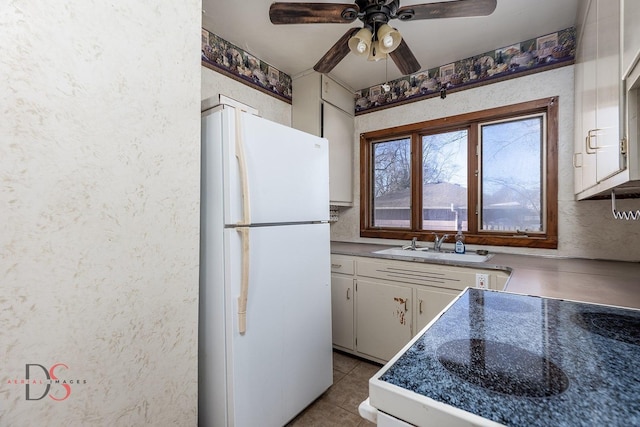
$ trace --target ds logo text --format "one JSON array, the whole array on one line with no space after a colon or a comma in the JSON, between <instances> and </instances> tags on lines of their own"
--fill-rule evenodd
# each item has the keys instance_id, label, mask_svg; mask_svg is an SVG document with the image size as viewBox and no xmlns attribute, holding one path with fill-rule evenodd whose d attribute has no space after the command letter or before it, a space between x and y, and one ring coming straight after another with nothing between
<instances>
[{"instance_id":1,"label":"ds logo text","mask_svg":"<svg viewBox=\"0 0 640 427\"><path fill-rule=\"evenodd\" d=\"M82 382L78 380L72 380L60 379L56 371L60 368L68 369L67 365L63 363L56 363L48 369L42 365L38 364L25 364L26 372L25 382L26 390L26 400L40 400L48 395L53 401L65 401L71 394L71 384ZM63 391L62 396L55 391L51 392L53 385L58 391L61 386ZM44 373L44 378L41 377Z\"/></svg>"}]
</instances>

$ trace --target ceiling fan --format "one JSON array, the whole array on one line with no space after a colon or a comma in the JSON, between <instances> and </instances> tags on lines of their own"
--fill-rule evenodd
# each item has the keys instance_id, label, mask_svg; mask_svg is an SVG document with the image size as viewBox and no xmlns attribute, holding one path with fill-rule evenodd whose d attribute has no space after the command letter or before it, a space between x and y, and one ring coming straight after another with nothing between
<instances>
[{"instance_id":1,"label":"ceiling fan","mask_svg":"<svg viewBox=\"0 0 640 427\"><path fill-rule=\"evenodd\" d=\"M354 0L355 4L321 3L297 3L275 2L270 7L269 16L273 24L341 23L350 23L358 19L364 23L363 27L350 28L313 67L316 72L329 73L350 51L359 56L365 56L370 60L380 60L389 55L402 73L406 75L419 71L420 65L400 33L388 24L389 20L411 21L416 20L490 15L496 8L497 0L460 0L420 4L400 7L400 0Z\"/></svg>"}]
</instances>

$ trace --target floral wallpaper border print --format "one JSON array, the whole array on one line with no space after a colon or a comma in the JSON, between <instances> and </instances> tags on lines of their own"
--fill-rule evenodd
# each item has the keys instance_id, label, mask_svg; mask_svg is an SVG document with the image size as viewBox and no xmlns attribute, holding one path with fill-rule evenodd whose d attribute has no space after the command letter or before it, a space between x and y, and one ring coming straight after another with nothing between
<instances>
[{"instance_id":1,"label":"floral wallpaper border print","mask_svg":"<svg viewBox=\"0 0 640 427\"><path fill-rule=\"evenodd\" d=\"M236 80L240 81L291 104L292 100L292 82L291 77L272 66L264 62L207 30L202 27L202 46L201 59L204 66L221 72Z\"/></svg>"},{"instance_id":2,"label":"floral wallpaper border print","mask_svg":"<svg viewBox=\"0 0 640 427\"><path fill-rule=\"evenodd\" d=\"M416 73L387 83L389 86L386 91L382 84L370 87L356 92L356 115L436 96L446 95L445 91L463 89L513 77L523 73L532 73L560 66L573 64L575 58L576 30L572 27L567 29L518 43L456 62Z\"/></svg>"},{"instance_id":3,"label":"floral wallpaper border print","mask_svg":"<svg viewBox=\"0 0 640 427\"><path fill-rule=\"evenodd\" d=\"M525 74L537 72L574 63L576 43L576 29L572 27L563 30L518 43L448 64L415 73L392 81L356 91L355 96L355 111L356 115L392 107L406 103L437 96L442 96L443 91L455 91L491 83ZM290 76L203 28L201 57L203 65L226 75L291 104L292 100L292 80Z\"/></svg>"}]
</instances>

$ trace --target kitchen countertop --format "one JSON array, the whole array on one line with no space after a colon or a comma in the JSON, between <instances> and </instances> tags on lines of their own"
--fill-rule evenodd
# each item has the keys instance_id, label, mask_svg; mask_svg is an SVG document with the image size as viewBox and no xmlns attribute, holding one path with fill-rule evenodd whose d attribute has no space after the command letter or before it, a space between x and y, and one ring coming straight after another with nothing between
<instances>
[{"instance_id":1,"label":"kitchen countertop","mask_svg":"<svg viewBox=\"0 0 640 427\"><path fill-rule=\"evenodd\" d=\"M422 262L457 265L486 269L497 269L507 271L511 274L505 289L509 292L619 306L633 308L640 308L640 263L551 257L547 256L521 255L502 253L494 253L490 259L481 263L460 263L431 260L414 262ZM336 254L386 259L407 260L397 257L372 253L379 250L395 246L365 243L331 242L331 252Z\"/></svg>"},{"instance_id":2,"label":"kitchen countertop","mask_svg":"<svg viewBox=\"0 0 640 427\"><path fill-rule=\"evenodd\" d=\"M489 421L511 426L554 425L578 426L591 425L638 425L640 421L640 374L636 368L640 355L640 311L555 299L468 288L455 302L400 354L387 364L370 382L370 399L373 407L417 425L447 414L456 418L440 420L442 425L456 425L458 417L476 425L495 425ZM404 399L400 405L397 396Z\"/></svg>"}]
</instances>

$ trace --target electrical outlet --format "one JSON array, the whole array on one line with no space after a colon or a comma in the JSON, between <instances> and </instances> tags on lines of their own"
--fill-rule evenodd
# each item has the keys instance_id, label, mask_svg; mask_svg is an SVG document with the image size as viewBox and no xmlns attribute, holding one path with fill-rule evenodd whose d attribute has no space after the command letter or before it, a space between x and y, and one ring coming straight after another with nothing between
<instances>
[{"instance_id":1,"label":"electrical outlet","mask_svg":"<svg viewBox=\"0 0 640 427\"><path fill-rule=\"evenodd\" d=\"M484 289L488 289L489 287L489 276L488 274L476 273L476 288Z\"/></svg>"}]
</instances>

